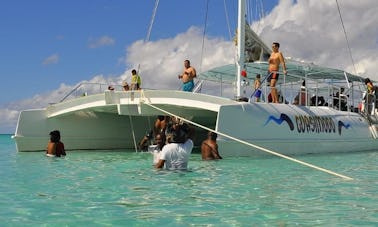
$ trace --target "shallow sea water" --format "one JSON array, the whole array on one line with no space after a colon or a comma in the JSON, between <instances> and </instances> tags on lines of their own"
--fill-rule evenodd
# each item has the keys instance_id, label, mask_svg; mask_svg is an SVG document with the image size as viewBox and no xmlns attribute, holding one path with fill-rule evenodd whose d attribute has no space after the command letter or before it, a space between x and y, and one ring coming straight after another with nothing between
<instances>
[{"instance_id":1,"label":"shallow sea water","mask_svg":"<svg viewBox=\"0 0 378 227\"><path fill-rule=\"evenodd\" d=\"M0 135L0 226L89 226L320 226L378 226L378 152L367 152L344 154L312 155L297 156L296 158L350 177L355 179L350 181L277 157L249 158L228 158L218 161L202 161L198 153L192 154L189 164L190 171L157 171L152 168L152 155L148 153L137 153L130 151L83 151L69 152L66 158L49 158L38 152L17 153L14 142L9 135Z\"/></svg>"}]
</instances>

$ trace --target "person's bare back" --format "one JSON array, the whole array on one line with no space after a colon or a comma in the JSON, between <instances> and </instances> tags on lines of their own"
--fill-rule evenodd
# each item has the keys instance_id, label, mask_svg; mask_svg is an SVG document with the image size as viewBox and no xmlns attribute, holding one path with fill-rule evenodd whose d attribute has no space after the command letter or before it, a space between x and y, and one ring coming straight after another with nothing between
<instances>
[{"instance_id":1,"label":"person's bare back","mask_svg":"<svg viewBox=\"0 0 378 227\"><path fill-rule=\"evenodd\" d=\"M222 159L222 158L219 154L218 150L218 146L216 142L217 134L212 132L209 132L208 134L208 138L202 142L201 147L202 160L207 160Z\"/></svg>"}]
</instances>

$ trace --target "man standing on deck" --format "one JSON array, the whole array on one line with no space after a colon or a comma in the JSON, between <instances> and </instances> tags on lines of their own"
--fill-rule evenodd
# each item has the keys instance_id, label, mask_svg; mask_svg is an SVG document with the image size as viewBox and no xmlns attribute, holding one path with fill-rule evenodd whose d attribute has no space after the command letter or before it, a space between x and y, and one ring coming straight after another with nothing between
<instances>
[{"instance_id":1,"label":"man standing on deck","mask_svg":"<svg viewBox=\"0 0 378 227\"><path fill-rule=\"evenodd\" d=\"M184 70L182 74L177 77L182 80L183 83L182 90L185 91L191 92L192 91L194 87L194 83L193 79L196 78L196 72L195 68L190 65L190 61L189 60L185 60L184 63Z\"/></svg>"},{"instance_id":2,"label":"man standing on deck","mask_svg":"<svg viewBox=\"0 0 378 227\"><path fill-rule=\"evenodd\" d=\"M276 84L278 80L279 76L279 66L282 65L284 74L285 74L286 76L287 72L285 61L283 55L279 50L280 44L277 42L273 42L272 47L272 52L269 59L269 64L268 75L269 75L268 79L268 83L270 83L272 100L273 103L278 103L278 93L276 88Z\"/></svg>"}]
</instances>

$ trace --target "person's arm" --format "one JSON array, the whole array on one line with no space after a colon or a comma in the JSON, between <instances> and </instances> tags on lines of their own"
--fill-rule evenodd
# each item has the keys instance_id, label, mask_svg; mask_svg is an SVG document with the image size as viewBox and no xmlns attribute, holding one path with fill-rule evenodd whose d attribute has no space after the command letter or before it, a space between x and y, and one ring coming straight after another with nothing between
<instances>
[{"instance_id":1,"label":"person's arm","mask_svg":"<svg viewBox=\"0 0 378 227\"><path fill-rule=\"evenodd\" d=\"M217 158L222 159L223 159L220 155L218 150L218 146L219 145L215 144L215 153Z\"/></svg>"},{"instance_id":2,"label":"person's arm","mask_svg":"<svg viewBox=\"0 0 378 227\"><path fill-rule=\"evenodd\" d=\"M165 160L159 159L158 163L154 166L156 167L154 168L161 169L164 167Z\"/></svg>"},{"instance_id":3,"label":"person's arm","mask_svg":"<svg viewBox=\"0 0 378 227\"><path fill-rule=\"evenodd\" d=\"M56 149L56 144L52 142L49 142L47 146L47 154L51 155L55 155L56 151L55 153Z\"/></svg>"},{"instance_id":4,"label":"person's arm","mask_svg":"<svg viewBox=\"0 0 378 227\"><path fill-rule=\"evenodd\" d=\"M191 78L196 78L196 71L194 67L191 67L192 71L191 69Z\"/></svg>"},{"instance_id":5,"label":"person's arm","mask_svg":"<svg viewBox=\"0 0 378 227\"><path fill-rule=\"evenodd\" d=\"M179 79L182 79L185 73L186 75L187 73L185 68L184 70L181 75L180 73L178 76Z\"/></svg>"},{"instance_id":6,"label":"person's arm","mask_svg":"<svg viewBox=\"0 0 378 227\"><path fill-rule=\"evenodd\" d=\"M66 156L65 147L64 148L64 143L61 142L62 151L62 155Z\"/></svg>"},{"instance_id":7,"label":"person's arm","mask_svg":"<svg viewBox=\"0 0 378 227\"><path fill-rule=\"evenodd\" d=\"M211 151L214 157L218 159L222 159L222 158L219 154L218 150L218 146L219 145L215 144L215 148L211 146L210 145Z\"/></svg>"},{"instance_id":8,"label":"person's arm","mask_svg":"<svg viewBox=\"0 0 378 227\"><path fill-rule=\"evenodd\" d=\"M284 58L282 53L280 51L279 56L280 62L282 63L283 69L284 74L287 74L287 70Z\"/></svg>"}]
</instances>

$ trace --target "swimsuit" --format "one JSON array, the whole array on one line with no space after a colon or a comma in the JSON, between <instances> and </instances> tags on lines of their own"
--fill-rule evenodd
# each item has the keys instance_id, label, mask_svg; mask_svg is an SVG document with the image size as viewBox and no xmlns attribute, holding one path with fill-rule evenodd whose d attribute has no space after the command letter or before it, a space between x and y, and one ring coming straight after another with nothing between
<instances>
[{"instance_id":1,"label":"swimsuit","mask_svg":"<svg viewBox=\"0 0 378 227\"><path fill-rule=\"evenodd\" d=\"M192 79L191 81L189 81L183 84L182 89L184 91L192 92L190 91L192 91L194 87L194 83Z\"/></svg>"},{"instance_id":2,"label":"swimsuit","mask_svg":"<svg viewBox=\"0 0 378 227\"><path fill-rule=\"evenodd\" d=\"M257 89L255 92L254 96L257 98L260 98L261 97L261 93L262 93L260 89Z\"/></svg>"},{"instance_id":3,"label":"swimsuit","mask_svg":"<svg viewBox=\"0 0 378 227\"><path fill-rule=\"evenodd\" d=\"M269 74L268 79L269 82L271 79L274 79L278 80L279 76L279 73L276 71L268 71L268 76Z\"/></svg>"}]
</instances>

